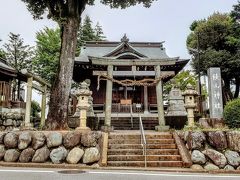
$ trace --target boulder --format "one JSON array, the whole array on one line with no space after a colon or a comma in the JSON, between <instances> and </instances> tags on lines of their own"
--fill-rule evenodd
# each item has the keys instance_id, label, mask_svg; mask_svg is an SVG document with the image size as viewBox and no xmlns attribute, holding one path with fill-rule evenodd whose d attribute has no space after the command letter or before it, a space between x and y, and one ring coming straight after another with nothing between
<instances>
[{"instance_id":1,"label":"boulder","mask_svg":"<svg viewBox=\"0 0 240 180\"><path fill-rule=\"evenodd\" d=\"M189 131L185 131L184 133L184 137L183 137L185 142L187 142L188 137L189 133Z\"/></svg>"},{"instance_id":2,"label":"boulder","mask_svg":"<svg viewBox=\"0 0 240 180\"><path fill-rule=\"evenodd\" d=\"M47 144L48 148L56 147L61 145L62 143L62 134L58 132L50 132L47 136Z\"/></svg>"},{"instance_id":3,"label":"boulder","mask_svg":"<svg viewBox=\"0 0 240 180\"><path fill-rule=\"evenodd\" d=\"M14 149L8 149L5 153L4 157L4 161L7 162L16 162L18 159L20 155L20 152L18 150Z\"/></svg>"},{"instance_id":4,"label":"boulder","mask_svg":"<svg viewBox=\"0 0 240 180\"><path fill-rule=\"evenodd\" d=\"M198 124L199 122L199 126L205 129L209 129L212 128L210 124L209 123L207 118L200 118Z\"/></svg>"},{"instance_id":5,"label":"boulder","mask_svg":"<svg viewBox=\"0 0 240 180\"><path fill-rule=\"evenodd\" d=\"M33 148L26 148L28 149L24 149L21 153L19 159L20 162L25 163L30 162L32 159L34 155L35 151Z\"/></svg>"},{"instance_id":6,"label":"boulder","mask_svg":"<svg viewBox=\"0 0 240 180\"><path fill-rule=\"evenodd\" d=\"M193 164L191 167L192 170L203 170L203 167L201 165L197 164Z\"/></svg>"},{"instance_id":7,"label":"boulder","mask_svg":"<svg viewBox=\"0 0 240 180\"><path fill-rule=\"evenodd\" d=\"M97 163L95 163L91 165L91 168L95 168L96 169L100 167L101 166Z\"/></svg>"},{"instance_id":8,"label":"boulder","mask_svg":"<svg viewBox=\"0 0 240 180\"><path fill-rule=\"evenodd\" d=\"M204 154L197 150L194 150L191 155L192 162L198 164L205 164L206 163L206 159Z\"/></svg>"},{"instance_id":9,"label":"boulder","mask_svg":"<svg viewBox=\"0 0 240 180\"><path fill-rule=\"evenodd\" d=\"M32 134L32 145L33 149L36 149L34 150L41 148L43 146L44 146L45 141L46 139L45 135L41 132L35 132L33 133Z\"/></svg>"},{"instance_id":10,"label":"boulder","mask_svg":"<svg viewBox=\"0 0 240 180\"><path fill-rule=\"evenodd\" d=\"M66 159L69 164L77 164L80 160L82 157L84 153L85 152L81 149L77 147L74 148L69 152L67 157Z\"/></svg>"},{"instance_id":11,"label":"boulder","mask_svg":"<svg viewBox=\"0 0 240 180\"><path fill-rule=\"evenodd\" d=\"M18 142L19 140L18 147L21 151L22 150L27 148L28 147L32 140L31 133L29 132L24 132L19 135L19 139Z\"/></svg>"},{"instance_id":12,"label":"boulder","mask_svg":"<svg viewBox=\"0 0 240 180\"><path fill-rule=\"evenodd\" d=\"M18 144L18 135L12 132L8 133L7 133L4 138L4 143L7 148L16 148Z\"/></svg>"},{"instance_id":13,"label":"boulder","mask_svg":"<svg viewBox=\"0 0 240 180\"><path fill-rule=\"evenodd\" d=\"M49 157L50 153L49 149L45 146L37 150L36 151L32 159L32 162L41 163L43 163L47 161Z\"/></svg>"},{"instance_id":14,"label":"boulder","mask_svg":"<svg viewBox=\"0 0 240 180\"><path fill-rule=\"evenodd\" d=\"M63 144L65 148L69 148L70 149L76 146L80 143L81 137L81 133L77 131L72 131L74 132L68 132L64 137Z\"/></svg>"},{"instance_id":15,"label":"boulder","mask_svg":"<svg viewBox=\"0 0 240 180\"><path fill-rule=\"evenodd\" d=\"M240 132L238 131L230 131L226 133L227 137L228 147L229 149L235 151L240 152Z\"/></svg>"},{"instance_id":16,"label":"boulder","mask_svg":"<svg viewBox=\"0 0 240 180\"><path fill-rule=\"evenodd\" d=\"M6 126L5 131L13 131L14 127L12 126Z\"/></svg>"},{"instance_id":17,"label":"boulder","mask_svg":"<svg viewBox=\"0 0 240 180\"><path fill-rule=\"evenodd\" d=\"M227 158L228 164L230 164L232 166L236 167L240 165L240 157L238 153L236 151L226 150L224 153L225 157Z\"/></svg>"},{"instance_id":18,"label":"boulder","mask_svg":"<svg viewBox=\"0 0 240 180\"><path fill-rule=\"evenodd\" d=\"M85 151L84 155L83 156L83 162L84 164L88 164L92 163L97 162L100 160L100 154L99 150L95 147L90 147L92 148L87 148Z\"/></svg>"},{"instance_id":19,"label":"boulder","mask_svg":"<svg viewBox=\"0 0 240 180\"><path fill-rule=\"evenodd\" d=\"M4 132L0 132L0 144L4 144L4 136L8 133Z\"/></svg>"},{"instance_id":20,"label":"boulder","mask_svg":"<svg viewBox=\"0 0 240 180\"><path fill-rule=\"evenodd\" d=\"M227 148L227 139L225 133L222 131L211 131L213 132L208 132L207 135L208 135L207 137L209 144L218 150L223 150Z\"/></svg>"},{"instance_id":21,"label":"boulder","mask_svg":"<svg viewBox=\"0 0 240 180\"><path fill-rule=\"evenodd\" d=\"M0 159L1 161L4 156L6 151L6 150L4 145L0 145Z\"/></svg>"},{"instance_id":22,"label":"boulder","mask_svg":"<svg viewBox=\"0 0 240 180\"><path fill-rule=\"evenodd\" d=\"M235 170L233 166L229 165L226 165L224 168L224 170Z\"/></svg>"},{"instance_id":23,"label":"boulder","mask_svg":"<svg viewBox=\"0 0 240 180\"><path fill-rule=\"evenodd\" d=\"M86 147L95 147L97 144L98 140L100 136L100 133L95 131L90 131L92 132L85 133L82 135L81 140L82 145Z\"/></svg>"},{"instance_id":24,"label":"boulder","mask_svg":"<svg viewBox=\"0 0 240 180\"><path fill-rule=\"evenodd\" d=\"M207 149L202 152L202 153L206 155L207 157L213 161L213 163L221 168L222 168L227 164L227 160L225 156L221 153L215 150L211 149Z\"/></svg>"},{"instance_id":25,"label":"boulder","mask_svg":"<svg viewBox=\"0 0 240 180\"><path fill-rule=\"evenodd\" d=\"M62 147L59 147L55 149L52 150L50 154L50 158L54 164L58 164L65 160L65 159L67 155L67 149L66 151L65 147L61 146Z\"/></svg>"},{"instance_id":26,"label":"boulder","mask_svg":"<svg viewBox=\"0 0 240 180\"><path fill-rule=\"evenodd\" d=\"M13 126L14 124L13 125L13 120L11 119L6 119L3 123L4 126Z\"/></svg>"},{"instance_id":27,"label":"boulder","mask_svg":"<svg viewBox=\"0 0 240 180\"><path fill-rule=\"evenodd\" d=\"M204 167L204 169L209 171L214 170L219 170L219 167L211 163L207 163Z\"/></svg>"},{"instance_id":28,"label":"boulder","mask_svg":"<svg viewBox=\"0 0 240 180\"><path fill-rule=\"evenodd\" d=\"M206 138L204 133L199 131L195 132L189 132L187 139L187 142L189 149L198 149L198 150L203 148L205 144Z\"/></svg>"}]
</instances>

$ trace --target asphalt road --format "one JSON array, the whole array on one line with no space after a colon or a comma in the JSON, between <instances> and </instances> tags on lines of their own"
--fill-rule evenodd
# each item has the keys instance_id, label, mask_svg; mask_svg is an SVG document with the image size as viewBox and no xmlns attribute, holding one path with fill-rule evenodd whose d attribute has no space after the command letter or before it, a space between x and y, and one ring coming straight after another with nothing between
<instances>
[{"instance_id":1,"label":"asphalt road","mask_svg":"<svg viewBox=\"0 0 240 180\"><path fill-rule=\"evenodd\" d=\"M238 175L225 175L227 174L222 175L200 174L196 174L174 173L164 173L140 171L119 171L113 170L115 171L97 170L87 170L83 173L78 170L67 170L45 169L29 169L21 168L0 168L0 180L55 180L53 179L62 180L76 180L74 179L81 180L194 180L235 180L239 180L240 176Z\"/></svg>"}]
</instances>

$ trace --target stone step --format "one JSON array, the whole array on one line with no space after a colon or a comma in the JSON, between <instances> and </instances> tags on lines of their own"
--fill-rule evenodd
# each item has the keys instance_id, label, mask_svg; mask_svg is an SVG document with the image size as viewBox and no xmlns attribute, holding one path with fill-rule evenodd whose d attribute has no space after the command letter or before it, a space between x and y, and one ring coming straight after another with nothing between
<instances>
[{"instance_id":1,"label":"stone step","mask_svg":"<svg viewBox=\"0 0 240 180\"><path fill-rule=\"evenodd\" d=\"M127 155L129 156L123 155L108 155L108 161L144 161L145 159L146 158L142 155ZM147 155L147 161L181 161L181 156L179 155Z\"/></svg>"},{"instance_id":2,"label":"stone step","mask_svg":"<svg viewBox=\"0 0 240 180\"><path fill-rule=\"evenodd\" d=\"M109 139L139 139L141 137L140 134L113 134L113 133L111 134L110 132ZM157 134L147 134L145 135L147 140L150 139L173 139L173 138L172 134L168 133L159 133Z\"/></svg>"},{"instance_id":3,"label":"stone step","mask_svg":"<svg viewBox=\"0 0 240 180\"><path fill-rule=\"evenodd\" d=\"M108 155L142 155L143 153L143 149L109 149L108 151ZM179 155L178 149L147 149L147 155Z\"/></svg>"},{"instance_id":4,"label":"stone step","mask_svg":"<svg viewBox=\"0 0 240 180\"><path fill-rule=\"evenodd\" d=\"M142 147L142 145L140 144L109 144L109 149L141 149ZM176 149L176 145L174 144L147 144L147 149Z\"/></svg>"},{"instance_id":5,"label":"stone step","mask_svg":"<svg viewBox=\"0 0 240 180\"><path fill-rule=\"evenodd\" d=\"M182 161L149 161L151 162L147 162L147 167L182 167ZM108 166L120 167L125 166L142 167L146 166L145 165L144 161L108 161Z\"/></svg>"},{"instance_id":6,"label":"stone step","mask_svg":"<svg viewBox=\"0 0 240 180\"><path fill-rule=\"evenodd\" d=\"M140 137L137 139L109 139L109 144L140 144L141 142ZM175 142L174 139L148 139L147 142L149 144L173 144Z\"/></svg>"}]
</instances>

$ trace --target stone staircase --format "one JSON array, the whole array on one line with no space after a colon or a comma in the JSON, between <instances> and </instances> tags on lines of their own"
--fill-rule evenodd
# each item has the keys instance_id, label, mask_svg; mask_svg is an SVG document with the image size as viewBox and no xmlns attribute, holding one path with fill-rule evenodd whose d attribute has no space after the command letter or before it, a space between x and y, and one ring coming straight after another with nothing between
<instances>
[{"instance_id":1,"label":"stone staircase","mask_svg":"<svg viewBox=\"0 0 240 180\"><path fill-rule=\"evenodd\" d=\"M140 134L138 131L129 131L127 132L121 131L117 132L113 132L109 134L108 145L108 154L107 158L108 162L108 166L120 167L124 166L141 167L145 166L143 151L141 143ZM146 132L147 150L147 167L182 167L183 163L181 157L174 141L173 136L170 132L163 133L151 131L150 133Z\"/></svg>"},{"instance_id":2,"label":"stone staircase","mask_svg":"<svg viewBox=\"0 0 240 180\"><path fill-rule=\"evenodd\" d=\"M128 118L120 117L118 118L112 118L111 123L115 130L138 130L139 128L139 117L135 118L133 118L133 127L131 123L131 118ZM153 130L156 128L154 127L158 125L158 119L156 118L142 118L143 126L144 129L147 130Z\"/></svg>"}]
</instances>

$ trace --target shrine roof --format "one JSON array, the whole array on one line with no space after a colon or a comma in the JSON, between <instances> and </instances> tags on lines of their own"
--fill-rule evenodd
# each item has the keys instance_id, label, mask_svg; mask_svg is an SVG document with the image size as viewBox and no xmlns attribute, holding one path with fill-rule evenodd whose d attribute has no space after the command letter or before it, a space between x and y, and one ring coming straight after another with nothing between
<instances>
[{"instance_id":1,"label":"shrine roof","mask_svg":"<svg viewBox=\"0 0 240 180\"><path fill-rule=\"evenodd\" d=\"M125 35L121 40L120 42L112 41L94 41L86 42L84 46L81 48L81 52L80 56L75 58L76 61L83 62L89 62L89 56L97 57L101 58L102 57L107 57L115 59L119 59L119 56L127 55L131 55L136 57L135 59L147 58L150 59L166 59L170 57L166 54L165 47L164 49L163 45L164 42L129 42L128 38Z\"/></svg>"},{"instance_id":2,"label":"shrine roof","mask_svg":"<svg viewBox=\"0 0 240 180\"><path fill-rule=\"evenodd\" d=\"M16 76L17 71L12 67L10 65L9 66L5 60L0 58L0 73L2 73L6 74L10 76Z\"/></svg>"}]
</instances>

